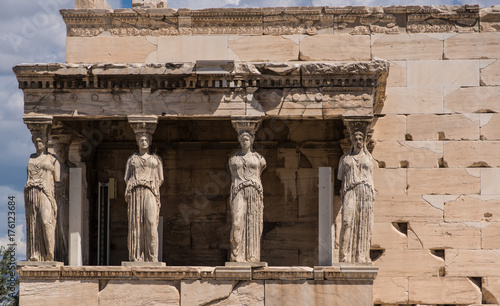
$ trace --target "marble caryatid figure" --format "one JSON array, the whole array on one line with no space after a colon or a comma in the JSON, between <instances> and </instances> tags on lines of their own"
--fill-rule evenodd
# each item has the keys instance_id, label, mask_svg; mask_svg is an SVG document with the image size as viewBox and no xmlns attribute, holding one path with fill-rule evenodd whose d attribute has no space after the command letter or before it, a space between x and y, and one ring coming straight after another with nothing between
<instances>
[{"instance_id":1,"label":"marble caryatid figure","mask_svg":"<svg viewBox=\"0 0 500 306\"><path fill-rule=\"evenodd\" d=\"M139 149L139 153L134 153L127 161L124 178L126 183L125 199L128 204L128 239L129 261L134 262L158 262L158 251L159 247L158 234L158 227L160 207L160 187L164 181L163 172L163 166L162 161L158 155L149 152L153 134L156 127L157 117L129 116L129 121L135 133L137 142Z\"/></svg>"},{"instance_id":2,"label":"marble caryatid figure","mask_svg":"<svg viewBox=\"0 0 500 306\"><path fill-rule=\"evenodd\" d=\"M351 140L351 146L348 152L342 156L339 164L338 179L342 181L341 194L342 192L342 219L340 236L339 257L339 262L356 263L366 263L371 262L370 255L370 245L373 220L374 187L373 184L373 162L372 157L366 146L367 133L369 122L365 121L347 121L348 128Z\"/></svg>"},{"instance_id":3,"label":"marble caryatid figure","mask_svg":"<svg viewBox=\"0 0 500 306\"><path fill-rule=\"evenodd\" d=\"M32 133L32 140L36 148L36 152L30 156L27 168L27 182L24 190L26 222L27 246L27 252L26 257L28 261L54 261L55 239L55 231L57 224L57 205L55 197L55 182L60 181L60 164L55 156L47 152L48 144L48 135L53 118L49 118L24 118L25 122Z\"/></svg>"},{"instance_id":4,"label":"marble caryatid figure","mask_svg":"<svg viewBox=\"0 0 500 306\"><path fill-rule=\"evenodd\" d=\"M231 262L260 262L261 239L263 228L263 189L261 179L261 174L266 166L266 162L263 156L253 150L253 144L255 137L255 133L260 125L260 118L253 118L237 117L232 120L233 125L238 133L238 138L241 148L238 152L231 156L229 160L229 168L232 176L231 195L230 193L231 205L232 225L230 237L231 247Z\"/></svg>"}]
</instances>

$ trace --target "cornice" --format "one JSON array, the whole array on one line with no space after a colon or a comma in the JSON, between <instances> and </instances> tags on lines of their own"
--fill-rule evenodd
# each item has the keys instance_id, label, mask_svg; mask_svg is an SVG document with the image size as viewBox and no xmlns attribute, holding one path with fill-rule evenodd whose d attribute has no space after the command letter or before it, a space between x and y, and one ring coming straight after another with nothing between
<instances>
[{"instance_id":1,"label":"cornice","mask_svg":"<svg viewBox=\"0 0 500 306\"><path fill-rule=\"evenodd\" d=\"M262 115L300 117L372 116L375 108L385 100L385 89L390 63L381 59L368 62L340 63L291 62L267 62L261 63L221 61L190 63L144 64L22 64L13 68L25 97L25 114L35 113L48 115L77 117L82 116L125 116L133 114L154 115L227 117L237 115Z\"/></svg>"},{"instance_id":2,"label":"cornice","mask_svg":"<svg viewBox=\"0 0 500 306\"><path fill-rule=\"evenodd\" d=\"M384 33L390 34L405 33L435 33L495 31L495 27L481 25L481 19L498 23L500 19L500 11L490 8L480 9L478 5L462 5L458 6L405 6L371 7L357 6L343 7L280 7L258 8L223 8L198 10L184 9L146 9L142 8L105 10L101 9L87 10L61 10L61 15L66 23L68 36L91 37L104 33L115 36L139 36L188 35L289 35L293 34L314 35L320 33L334 33L361 34Z\"/></svg>"}]
</instances>

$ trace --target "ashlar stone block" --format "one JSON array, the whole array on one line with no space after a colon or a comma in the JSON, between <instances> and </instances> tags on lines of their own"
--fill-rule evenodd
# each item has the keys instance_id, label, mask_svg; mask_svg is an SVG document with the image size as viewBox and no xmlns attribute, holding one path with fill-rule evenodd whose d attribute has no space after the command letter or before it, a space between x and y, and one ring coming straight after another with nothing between
<instances>
[{"instance_id":1,"label":"ashlar stone block","mask_svg":"<svg viewBox=\"0 0 500 306\"><path fill-rule=\"evenodd\" d=\"M386 168L439 168L439 160L443 155L442 143L438 142L424 142L386 141L381 141L376 144L372 154L374 159L380 163L383 162Z\"/></svg>"},{"instance_id":2,"label":"ashlar stone block","mask_svg":"<svg viewBox=\"0 0 500 306\"><path fill-rule=\"evenodd\" d=\"M479 169L451 168L425 169L410 169L408 171L408 194L479 194L480 190L480 174Z\"/></svg>"},{"instance_id":3,"label":"ashlar stone block","mask_svg":"<svg viewBox=\"0 0 500 306\"><path fill-rule=\"evenodd\" d=\"M375 222L373 226L371 241L371 247L381 249L407 249L408 241L408 237L404 234L397 230L391 223L387 222L382 223L380 222Z\"/></svg>"},{"instance_id":4,"label":"ashlar stone block","mask_svg":"<svg viewBox=\"0 0 500 306\"><path fill-rule=\"evenodd\" d=\"M442 258L432 255L429 250L416 250L386 249L382 256L374 262L375 266L379 267L379 273L377 277L390 277L419 276L423 277L438 276L440 268L444 266L445 262Z\"/></svg>"},{"instance_id":5,"label":"ashlar stone block","mask_svg":"<svg viewBox=\"0 0 500 306\"><path fill-rule=\"evenodd\" d=\"M480 114L481 122L480 132L480 136L482 140L500 140L500 114Z\"/></svg>"},{"instance_id":6,"label":"ashlar stone block","mask_svg":"<svg viewBox=\"0 0 500 306\"><path fill-rule=\"evenodd\" d=\"M300 60L311 61L362 61L371 60L370 47L370 35L340 35L318 34L320 35L308 36L303 37L300 42Z\"/></svg>"},{"instance_id":7,"label":"ashlar stone block","mask_svg":"<svg viewBox=\"0 0 500 306\"><path fill-rule=\"evenodd\" d=\"M374 281L374 303L389 304L408 304L408 277L378 277Z\"/></svg>"},{"instance_id":8,"label":"ashlar stone block","mask_svg":"<svg viewBox=\"0 0 500 306\"><path fill-rule=\"evenodd\" d=\"M407 116L401 115L384 115L386 116L376 118L372 125L374 132L372 138L377 141L394 140L402 141L405 140L406 129L407 121Z\"/></svg>"},{"instance_id":9,"label":"ashlar stone block","mask_svg":"<svg viewBox=\"0 0 500 306\"><path fill-rule=\"evenodd\" d=\"M467 277L433 277L431 278L409 277L409 304L471 304L476 303L481 304L481 289Z\"/></svg>"},{"instance_id":10,"label":"ashlar stone block","mask_svg":"<svg viewBox=\"0 0 500 306\"><path fill-rule=\"evenodd\" d=\"M479 86L479 61L475 60L449 60L445 61L441 60L421 60L417 61L407 61L407 87L432 87L455 86Z\"/></svg>"},{"instance_id":11,"label":"ashlar stone block","mask_svg":"<svg viewBox=\"0 0 500 306\"><path fill-rule=\"evenodd\" d=\"M438 224L434 223L422 223L412 222L409 224L408 235L408 249L441 249L445 248L464 249L481 249L481 228L473 227L460 223L442 223Z\"/></svg>"},{"instance_id":12,"label":"ashlar stone block","mask_svg":"<svg viewBox=\"0 0 500 306\"><path fill-rule=\"evenodd\" d=\"M132 282L129 280L109 280L107 284L99 293L99 305L141 305L150 304L175 305L179 305L180 302L178 284L172 281L152 280L135 280Z\"/></svg>"},{"instance_id":13,"label":"ashlar stone block","mask_svg":"<svg viewBox=\"0 0 500 306\"><path fill-rule=\"evenodd\" d=\"M496 195L491 196L485 195L475 195L471 196L461 196L455 200L445 202L444 209L445 222L477 222L488 221L486 222L500 221L500 196Z\"/></svg>"},{"instance_id":14,"label":"ashlar stone block","mask_svg":"<svg viewBox=\"0 0 500 306\"><path fill-rule=\"evenodd\" d=\"M451 141L451 142L444 144L444 159L450 168L461 167L500 167L500 156L498 153L500 149L500 141Z\"/></svg>"},{"instance_id":15,"label":"ashlar stone block","mask_svg":"<svg viewBox=\"0 0 500 306\"><path fill-rule=\"evenodd\" d=\"M379 34L371 35L372 41L372 56L389 60L441 60L443 52L443 34L401 34L395 35Z\"/></svg>"},{"instance_id":16,"label":"ashlar stone block","mask_svg":"<svg viewBox=\"0 0 500 306\"><path fill-rule=\"evenodd\" d=\"M20 282L20 305L82 305L98 305L99 284L98 280L41 280L24 280Z\"/></svg>"},{"instance_id":17,"label":"ashlar stone block","mask_svg":"<svg viewBox=\"0 0 500 306\"><path fill-rule=\"evenodd\" d=\"M373 170L375 190L377 195L405 195L407 187L407 169L392 169L378 168L374 168Z\"/></svg>"},{"instance_id":18,"label":"ashlar stone block","mask_svg":"<svg viewBox=\"0 0 500 306\"><path fill-rule=\"evenodd\" d=\"M181 306L186 305L227 305L264 305L264 281L207 281L196 280L194 281L186 281L181 281Z\"/></svg>"},{"instance_id":19,"label":"ashlar stone block","mask_svg":"<svg viewBox=\"0 0 500 306\"><path fill-rule=\"evenodd\" d=\"M228 59L228 37L224 35L211 35L209 36L162 36L158 38L157 60L151 57L150 62L156 62L160 63L167 62L194 62L198 60L224 60Z\"/></svg>"},{"instance_id":20,"label":"ashlar stone block","mask_svg":"<svg viewBox=\"0 0 500 306\"><path fill-rule=\"evenodd\" d=\"M294 40L280 36L266 35L264 36L230 36L228 42L228 58L237 61L291 61L298 60L299 56L299 44Z\"/></svg>"},{"instance_id":21,"label":"ashlar stone block","mask_svg":"<svg viewBox=\"0 0 500 306\"><path fill-rule=\"evenodd\" d=\"M406 87L407 85L407 62L405 61L390 61L390 64L389 75L387 79L387 87Z\"/></svg>"},{"instance_id":22,"label":"ashlar stone block","mask_svg":"<svg viewBox=\"0 0 500 306\"><path fill-rule=\"evenodd\" d=\"M439 223L443 221L443 209L432 205L423 199L421 195L402 195L398 196L390 195L378 195L375 200L374 209L374 218L375 222L388 222L390 223L400 221L405 221L410 223L415 222L420 222Z\"/></svg>"},{"instance_id":23,"label":"ashlar stone block","mask_svg":"<svg viewBox=\"0 0 500 306\"><path fill-rule=\"evenodd\" d=\"M320 286L317 282L311 280L291 281L271 280L267 280L265 284L265 305L274 305L278 306L285 305L369 305L373 303L372 285L368 283L355 283L353 284L348 281L339 283L335 281L322 281Z\"/></svg>"},{"instance_id":24,"label":"ashlar stone block","mask_svg":"<svg viewBox=\"0 0 500 306\"><path fill-rule=\"evenodd\" d=\"M500 87L496 86L481 86L479 87L465 87L452 91L444 97L444 107L445 111L460 113L496 113L500 112L500 105L498 102L498 96L500 96Z\"/></svg>"},{"instance_id":25,"label":"ashlar stone block","mask_svg":"<svg viewBox=\"0 0 500 306\"><path fill-rule=\"evenodd\" d=\"M153 37L137 36L118 37L114 36L100 36L96 37L66 37L66 63L145 63L150 54L157 50L157 38Z\"/></svg>"},{"instance_id":26,"label":"ashlar stone block","mask_svg":"<svg viewBox=\"0 0 500 306\"><path fill-rule=\"evenodd\" d=\"M462 115L463 114L434 115L430 114L426 115L415 114L407 117L407 134L409 134L414 141L433 140L479 140L479 133L480 115L476 114Z\"/></svg>"},{"instance_id":27,"label":"ashlar stone block","mask_svg":"<svg viewBox=\"0 0 500 306\"><path fill-rule=\"evenodd\" d=\"M495 249L500 250L500 241L499 237L500 229L500 222L492 222L488 224L483 228L482 229L482 243L481 248L484 249Z\"/></svg>"},{"instance_id":28,"label":"ashlar stone block","mask_svg":"<svg viewBox=\"0 0 500 306\"><path fill-rule=\"evenodd\" d=\"M482 282L482 286L483 300L488 304L497 304L500 300L500 277L485 277Z\"/></svg>"},{"instance_id":29,"label":"ashlar stone block","mask_svg":"<svg viewBox=\"0 0 500 306\"><path fill-rule=\"evenodd\" d=\"M396 87L388 87L386 90L386 94L387 98L381 111L382 114L424 114L443 113L443 92L442 88L418 88Z\"/></svg>"},{"instance_id":30,"label":"ashlar stone block","mask_svg":"<svg viewBox=\"0 0 500 306\"><path fill-rule=\"evenodd\" d=\"M496 59L498 60L493 60L481 61L480 78L481 85L488 86L499 86L500 84L500 60Z\"/></svg>"},{"instance_id":31,"label":"ashlar stone block","mask_svg":"<svg viewBox=\"0 0 500 306\"><path fill-rule=\"evenodd\" d=\"M460 33L445 39L444 44L444 57L451 60L456 59L460 60L463 59L496 59L500 58L500 54L498 51L500 48L500 33L483 32L481 33Z\"/></svg>"},{"instance_id":32,"label":"ashlar stone block","mask_svg":"<svg viewBox=\"0 0 500 306\"><path fill-rule=\"evenodd\" d=\"M471 250L445 249L446 276L463 276L465 275L469 277L498 277L500 274L500 265L498 264L500 261L500 250Z\"/></svg>"},{"instance_id":33,"label":"ashlar stone block","mask_svg":"<svg viewBox=\"0 0 500 306\"><path fill-rule=\"evenodd\" d=\"M482 168L481 171L481 195L500 195L500 189L498 183L499 185L500 179L500 168Z\"/></svg>"}]
</instances>

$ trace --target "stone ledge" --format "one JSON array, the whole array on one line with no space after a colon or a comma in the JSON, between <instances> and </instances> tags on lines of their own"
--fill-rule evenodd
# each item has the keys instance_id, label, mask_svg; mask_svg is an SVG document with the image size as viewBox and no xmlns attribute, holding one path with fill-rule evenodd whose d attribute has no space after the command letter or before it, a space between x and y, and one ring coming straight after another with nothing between
<instances>
[{"instance_id":1,"label":"stone ledge","mask_svg":"<svg viewBox=\"0 0 500 306\"><path fill-rule=\"evenodd\" d=\"M14 67L19 84L25 95L25 114L33 113L75 118L83 116L100 118L110 116L117 118L127 116L140 110L145 115L184 117L229 117L233 115L250 115L295 118L333 118L359 116L372 117L375 107L384 104L389 63L383 59L364 62L343 63L287 62L261 63L257 62L211 63L224 66L228 74L220 74L217 68L213 74L206 74L206 65L202 65L203 73L198 75L196 63L136 64L24 64Z\"/></svg>"},{"instance_id":2,"label":"stone ledge","mask_svg":"<svg viewBox=\"0 0 500 306\"><path fill-rule=\"evenodd\" d=\"M338 265L330 267L287 267L263 267L257 268L236 266L232 267L225 266L217 267L172 266L160 267L139 267L117 266L73 266L41 267L31 266L17 267L17 272L21 280L46 279L58 280L73 279L140 279L145 280L150 279L173 280L208 280L212 279L225 280L315 280L315 274L317 280L372 280L377 276L378 268L370 265Z\"/></svg>"}]
</instances>

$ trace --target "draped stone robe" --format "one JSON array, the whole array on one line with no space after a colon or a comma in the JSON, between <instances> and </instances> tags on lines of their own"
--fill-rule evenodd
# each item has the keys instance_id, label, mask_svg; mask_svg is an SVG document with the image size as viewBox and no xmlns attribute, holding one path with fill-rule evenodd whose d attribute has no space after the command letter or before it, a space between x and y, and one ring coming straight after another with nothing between
<instances>
[{"instance_id":1,"label":"draped stone robe","mask_svg":"<svg viewBox=\"0 0 500 306\"><path fill-rule=\"evenodd\" d=\"M373 166L372 157L364 147L363 154L356 155L350 152L342 156L339 166L338 179L342 181L342 220L340 238L340 262L348 262L355 263L371 262L370 257L370 241L373 224L373 206L374 198L373 175Z\"/></svg>"},{"instance_id":2,"label":"draped stone robe","mask_svg":"<svg viewBox=\"0 0 500 306\"><path fill-rule=\"evenodd\" d=\"M260 262L260 246L263 227L263 190L261 180L261 174L266 166L266 162L263 156L256 152L250 152L244 155L240 151L231 157L229 161L229 167L232 175L231 196L231 206L232 220L231 237L231 261L236 262Z\"/></svg>"},{"instance_id":3,"label":"draped stone robe","mask_svg":"<svg viewBox=\"0 0 500 306\"><path fill-rule=\"evenodd\" d=\"M26 259L30 261L54 261L55 233L57 213L57 205L55 200L54 187L55 179L59 178L60 165L56 157L48 153L38 155L33 153L30 157L27 168L27 181L24 192L25 200L26 228L27 241L26 252L27 252Z\"/></svg>"},{"instance_id":4,"label":"draped stone robe","mask_svg":"<svg viewBox=\"0 0 500 306\"><path fill-rule=\"evenodd\" d=\"M148 154L146 157L136 153L129 158L126 166L125 179L127 185L125 195L128 206L128 239L129 261L137 261L158 262L158 226L160 206L160 193L159 189L163 181L163 167L162 162L159 156L155 154Z\"/></svg>"}]
</instances>

